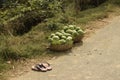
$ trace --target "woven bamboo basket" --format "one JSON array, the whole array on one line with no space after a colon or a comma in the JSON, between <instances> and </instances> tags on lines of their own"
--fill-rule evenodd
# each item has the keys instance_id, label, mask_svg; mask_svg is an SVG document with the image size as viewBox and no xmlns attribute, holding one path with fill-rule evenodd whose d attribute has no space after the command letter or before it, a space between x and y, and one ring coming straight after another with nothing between
<instances>
[{"instance_id":1,"label":"woven bamboo basket","mask_svg":"<svg viewBox=\"0 0 120 80\"><path fill-rule=\"evenodd\" d=\"M66 44L56 45L50 44L50 45L49 49L53 51L66 51L72 48L73 44L73 42L70 44Z\"/></svg>"},{"instance_id":2,"label":"woven bamboo basket","mask_svg":"<svg viewBox=\"0 0 120 80\"><path fill-rule=\"evenodd\" d=\"M83 35L79 35L77 36L73 39L74 43L76 43L81 42L83 37L85 36Z\"/></svg>"}]
</instances>

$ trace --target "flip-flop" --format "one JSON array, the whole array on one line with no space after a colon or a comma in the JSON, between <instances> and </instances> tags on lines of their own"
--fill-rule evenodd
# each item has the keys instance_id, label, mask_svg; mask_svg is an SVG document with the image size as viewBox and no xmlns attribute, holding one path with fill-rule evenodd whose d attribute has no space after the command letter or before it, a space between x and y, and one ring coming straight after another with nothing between
<instances>
[{"instance_id":1,"label":"flip-flop","mask_svg":"<svg viewBox=\"0 0 120 80\"><path fill-rule=\"evenodd\" d=\"M53 70L52 69L52 68L49 63L45 62L46 63L41 63L42 66L47 69L47 71Z\"/></svg>"},{"instance_id":2,"label":"flip-flop","mask_svg":"<svg viewBox=\"0 0 120 80\"><path fill-rule=\"evenodd\" d=\"M32 66L32 70L37 71L46 72L48 70L40 64L36 64L35 66Z\"/></svg>"}]
</instances>

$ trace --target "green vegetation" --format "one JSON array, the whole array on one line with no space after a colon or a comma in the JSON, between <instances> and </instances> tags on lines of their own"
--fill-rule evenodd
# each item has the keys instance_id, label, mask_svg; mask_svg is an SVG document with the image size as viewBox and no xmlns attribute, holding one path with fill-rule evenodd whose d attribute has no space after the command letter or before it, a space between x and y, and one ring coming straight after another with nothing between
<instances>
[{"instance_id":1,"label":"green vegetation","mask_svg":"<svg viewBox=\"0 0 120 80\"><path fill-rule=\"evenodd\" d=\"M63 29L63 26L66 25L71 24L84 25L91 21L108 17L108 14L112 12L116 12L119 11L120 0L109 0L103 3L97 4L97 8L94 2L94 4L90 2L85 3L83 4L87 4L87 6L85 5L80 6L80 4L77 4L73 1L75 0L8 0L8 1L1 5L0 3L0 11L0 72L3 71L9 67L6 63L6 61L11 60L17 60L23 58L34 58L37 54L37 56L41 56L45 54L49 54L48 50L47 49L49 42L48 44L47 38L50 34L59 30ZM96 1L94 0L87 0L90 1ZM85 27L81 27L84 29L85 29Z\"/></svg>"}]
</instances>

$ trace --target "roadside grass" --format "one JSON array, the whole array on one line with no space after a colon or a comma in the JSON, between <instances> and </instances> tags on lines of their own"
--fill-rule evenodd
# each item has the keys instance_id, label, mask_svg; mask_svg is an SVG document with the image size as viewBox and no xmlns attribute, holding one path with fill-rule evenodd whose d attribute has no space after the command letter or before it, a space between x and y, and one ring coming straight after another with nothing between
<instances>
[{"instance_id":1,"label":"roadside grass","mask_svg":"<svg viewBox=\"0 0 120 80\"><path fill-rule=\"evenodd\" d=\"M55 52L50 51L46 48L50 45L49 44L47 41L47 37L50 33L56 31L48 30L52 28L58 30L61 28L55 27L48 27L47 23L46 22L43 22L41 23L34 27L27 33L21 36L17 36L9 35L10 36L5 35L1 35L0 38L1 42L0 43L0 72L3 72L1 73L0 74L0 79L4 80L2 75L3 75L2 73L9 69L10 69L11 65L9 65L8 66L7 61L11 61L13 60L17 61L18 59L27 58L36 58L40 56L50 56L61 55ZM112 2L110 1L103 4L98 7L85 10L78 13L77 15L73 13L73 15L71 10L72 9L68 9L69 12L64 15L68 15L67 18L69 22L68 24L72 24L83 25L84 30L85 29L84 25L86 25L91 21L92 21L109 17L109 15L113 13L120 14L120 10L119 7L120 1L116 2ZM65 53L67 52L63 52L62 55ZM48 23L50 23L51 19L50 20ZM58 25L61 26L62 26L62 24ZM56 19L59 17L54 18ZM54 21L52 22L53 24L54 22ZM71 14L68 13L70 13L71 11Z\"/></svg>"},{"instance_id":2,"label":"roadside grass","mask_svg":"<svg viewBox=\"0 0 120 80\"><path fill-rule=\"evenodd\" d=\"M76 24L83 24L84 25L90 22L91 21L92 21L105 18L109 17L110 14L112 14L112 12L118 14L120 13L119 10L120 12L119 5L115 5L119 3L120 4L119 0L117 3L116 0L114 1L109 1L95 8L88 9L84 11L79 12L76 17Z\"/></svg>"},{"instance_id":3,"label":"roadside grass","mask_svg":"<svg viewBox=\"0 0 120 80\"><path fill-rule=\"evenodd\" d=\"M1 59L0 60L0 80L6 80L7 78L5 74L7 70L8 72L9 68L10 70L12 66L5 63L6 62Z\"/></svg>"}]
</instances>

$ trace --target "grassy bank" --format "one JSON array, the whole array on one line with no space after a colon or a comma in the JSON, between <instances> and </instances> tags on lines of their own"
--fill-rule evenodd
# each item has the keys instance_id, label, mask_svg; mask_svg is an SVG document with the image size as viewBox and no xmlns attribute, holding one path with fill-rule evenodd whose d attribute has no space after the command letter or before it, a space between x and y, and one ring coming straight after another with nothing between
<instances>
[{"instance_id":1,"label":"grassy bank","mask_svg":"<svg viewBox=\"0 0 120 80\"><path fill-rule=\"evenodd\" d=\"M47 41L47 37L50 33L55 31L61 29L63 25L70 24L83 25L81 26L85 29L84 25L86 25L91 21L93 21L99 19L107 18L112 13L120 14L119 11L120 11L119 8L120 1L116 0L110 0L112 1L108 1L95 8L86 9L86 10L81 11L80 10L78 14L74 13L74 11L73 4L69 4L68 7L65 8L65 13L61 12L62 13L57 13L53 16L51 18L51 16L42 21L38 22L36 25L32 25L30 30L25 33L21 35L15 35L10 32L8 36L8 34L1 34L0 39L0 59L1 57L0 64L0 72L4 72L4 70L9 69L11 66L5 62L11 60L16 60L24 58L34 58L40 56L47 55L55 55L50 53L53 53L46 49L48 46L49 45ZM1 21L6 21L9 17L6 19L5 19ZM14 9L13 12L10 14L14 13ZM1 75L0 78L3 78ZM15 13L15 15L17 14L19 13ZM23 13L22 11L21 14ZM10 26L13 27L15 26ZM6 14L8 14L7 12ZM29 20L28 18L27 20ZM1 30L3 30L2 28Z\"/></svg>"}]
</instances>

